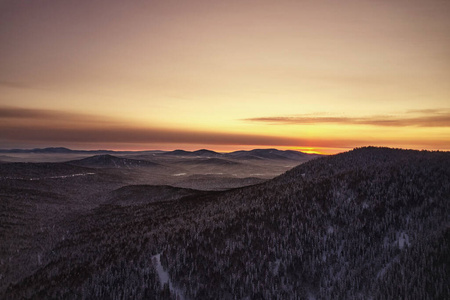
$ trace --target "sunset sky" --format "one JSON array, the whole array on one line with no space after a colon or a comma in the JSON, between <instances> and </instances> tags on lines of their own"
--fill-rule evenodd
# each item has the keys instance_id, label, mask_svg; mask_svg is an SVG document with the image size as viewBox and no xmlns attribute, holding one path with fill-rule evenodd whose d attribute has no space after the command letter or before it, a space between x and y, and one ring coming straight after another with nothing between
<instances>
[{"instance_id":1,"label":"sunset sky","mask_svg":"<svg viewBox=\"0 0 450 300\"><path fill-rule=\"evenodd\" d=\"M218 151L258 148L298 149L323 153L335 153L366 145L435 150L450 150L450 0L340 0L227 1L203 0L184 1L54 0L0 0L0 149L63 146L75 149L160 150L207 148Z\"/></svg>"}]
</instances>

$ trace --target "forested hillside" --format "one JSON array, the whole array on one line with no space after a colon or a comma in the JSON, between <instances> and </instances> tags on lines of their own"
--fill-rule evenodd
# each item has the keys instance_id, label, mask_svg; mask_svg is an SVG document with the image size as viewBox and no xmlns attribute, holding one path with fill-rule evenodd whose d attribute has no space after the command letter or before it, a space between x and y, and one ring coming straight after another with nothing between
<instances>
[{"instance_id":1,"label":"forested hillside","mask_svg":"<svg viewBox=\"0 0 450 300\"><path fill-rule=\"evenodd\" d=\"M56 246L42 256L40 266L33 274L8 287L4 299L27 298L113 299L132 298L159 299L182 298L187 299L439 299L450 299L450 153L418 151L368 147L333 156L319 158L305 163L272 180L257 185L222 192L180 193L176 200L130 205L104 204L65 225L70 229ZM145 190L134 187L119 195L133 198L133 190Z\"/></svg>"}]
</instances>

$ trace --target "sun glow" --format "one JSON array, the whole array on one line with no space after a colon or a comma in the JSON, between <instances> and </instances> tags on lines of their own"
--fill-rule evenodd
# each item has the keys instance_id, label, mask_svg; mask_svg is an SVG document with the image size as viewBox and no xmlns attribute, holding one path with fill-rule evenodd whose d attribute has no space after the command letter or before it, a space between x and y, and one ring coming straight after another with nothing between
<instances>
[{"instance_id":1,"label":"sun glow","mask_svg":"<svg viewBox=\"0 0 450 300\"><path fill-rule=\"evenodd\" d=\"M293 150L300 151L304 153L311 154L317 154L324 155L333 154L335 153L331 153L324 149L319 149L308 147L298 147L291 149Z\"/></svg>"}]
</instances>

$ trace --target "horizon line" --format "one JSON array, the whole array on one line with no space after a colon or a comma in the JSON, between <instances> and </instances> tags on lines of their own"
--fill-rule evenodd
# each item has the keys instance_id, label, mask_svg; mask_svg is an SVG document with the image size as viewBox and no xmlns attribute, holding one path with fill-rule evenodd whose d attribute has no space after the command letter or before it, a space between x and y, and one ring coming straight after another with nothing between
<instances>
[{"instance_id":1,"label":"horizon line","mask_svg":"<svg viewBox=\"0 0 450 300\"><path fill-rule=\"evenodd\" d=\"M34 153L31 151L56 149L64 149L75 152L79 151L82 152L111 152L115 153L126 152L130 153L147 152L160 152L164 153L176 151L183 151L191 153L204 150L220 154L225 153L230 153L240 151L265 150L290 151L294 151L308 154L325 155L323 156L334 155L351 151L356 149L373 147L376 148L382 148L417 151L442 152L450 152L449 150L444 150L438 149L434 150L426 149L420 149L396 147L383 146L369 145L364 146L356 146L351 148L341 149L341 151L331 153L318 150L322 147L283 147L279 148L271 146L267 147L261 147L251 148L245 147L227 151L215 150L211 150L211 148L196 148L196 150L186 150L182 148L171 148L171 150L152 149L147 148L143 149L128 149L108 148L104 149L98 148L93 149L81 148L72 148L61 146L35 147L29 148L0 148L0 152L11 154L24 154L26 153L11 153L8 151L30 151L25 154L39 154L41 153ZM65 154L63 153L52 153L55 154Z\"/></svg>"}]
</instances>

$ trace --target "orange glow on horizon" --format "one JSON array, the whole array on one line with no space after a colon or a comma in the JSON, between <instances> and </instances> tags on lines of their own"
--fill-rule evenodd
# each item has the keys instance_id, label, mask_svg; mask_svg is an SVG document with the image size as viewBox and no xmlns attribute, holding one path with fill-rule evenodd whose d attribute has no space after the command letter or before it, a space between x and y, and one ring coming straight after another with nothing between
<instances>
[{"instance_id":1,"label":"orange glow on horizon","mask_svg":"<svg viewBox=\"0 0 450 300\"><path fill-rule=\"evenodd\" d=\"M343 151L340 149L326 149L322 148L304 147L296 147L289 150L293 150L298 151L309 154L330 155L335 154L342 152L346 151L345 150Z\"/></svg>"},{"instance_id":2,"label":"orange glow on horizon","mask_svg":"<svg viewBox=\"0 0 450 300\"><path fill-rule=\"evenodd\" d=\"M178 145L122 145L124 146L116 145L111 145L100 147L96 145L70 148L74 150L98 150L131 151L154 151L158 150L163 151L171 151L178 150L193 151L205 149L221 153L228 153L236 151L245 150L247 151L257 149L270 149L275 148L279 150L291 150L298 151L309 154L332 155L348 151L352 149L338 148L325 148L303 147L275 147L272 145L235 145L227 146L205 145Z\"/></svg>"}]
</instances>

